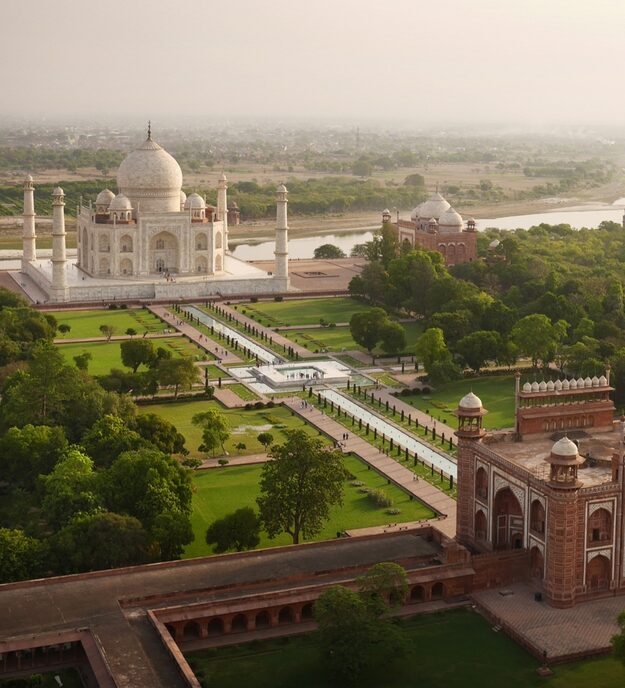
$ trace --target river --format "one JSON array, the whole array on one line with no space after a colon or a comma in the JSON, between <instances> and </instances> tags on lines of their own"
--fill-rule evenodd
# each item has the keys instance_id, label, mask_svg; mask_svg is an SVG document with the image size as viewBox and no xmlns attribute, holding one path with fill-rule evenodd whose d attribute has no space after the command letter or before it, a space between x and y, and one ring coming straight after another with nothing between
<instances>
[{"instance_id":1,"label":"river","mask_svg":"<svg viewBox=\"0 0 625 688\"><path fill-rule=\"evenodd\" d=\"M622 223L625 210L625 198L619 198L610 205L590 204L583 206L556 209L540 213L485 219L475 219L479 230L494 227L505 229L528 228L541 223L556 224L569 224L575 229L596 227L604 220ZM322 234L289 240L289 258L300 259L312 258L314 249L325 243L339 246L348 256L354 245L370 241L379 225L350 229L330 234ZM274 242L265 240L257 243L247 242L232 247L233 256L245 260L274 260Z\"/></svg>"}]
</instances>

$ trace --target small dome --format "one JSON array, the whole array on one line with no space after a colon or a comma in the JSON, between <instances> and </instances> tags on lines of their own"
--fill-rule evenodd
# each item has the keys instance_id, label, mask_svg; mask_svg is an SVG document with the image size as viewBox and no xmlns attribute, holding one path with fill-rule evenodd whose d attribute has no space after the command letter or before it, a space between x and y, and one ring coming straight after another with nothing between
<instances>
[{"instance_id":1,"label":"small dome","mask_svg":"<svg viewBox=\"0 0 625 688\"><path fill-rule=\"evenodd\" d=\"M195 209L206 209L206 203L200 195L196 193L191 193L187 198L184 205L184 210Z\"/></svg>"},{"instance_id":2,"label":"small dome","mask_svg":"<svg viewBox=\"0 0 625 688\"><path fill-rule=\"evenodd\" d=\"M438 224L436 219L435 217L431 217L428 222L429 224L434 225Z\"/></svg>"},{"instance_id":3,"label":"small dome","mask_svg":"<svg viewBox=\"0 0 625 688\"><path fill-rule=\"evenodd\" d=\"M576 445L566 436L555 442L552 448L551 453L562 457L577 457L578 453L578 449Z\"/></svg>"},{"instance_id":4,"label":"small dome","mask_svg":"<svg viewBox=\"0 0 625 688\"><path fill-rule=\"evenodd\" d=\"M599 386L604 387L602 386L607 386L607 379L603 374L599 379Z\"/></svg>"},{"instance_id":5,"label":"small dome","mask_svg":"<svg viewBox=\"0 0 625 688\"><path fill-rule=\"evenodd\" d=\"M600 379L596 376L593 376L592 381L592 387L598 387L600 383L599 380Z\"/></svg>"},{"instance_id":6,"label":"small dome","mask_svg":"<svg viewBox=\"0 0 625 688\"><path fill-rule=\"evenodd\" d=\"M554 387L556 391L560 391L563 389L563 385L562 381L558 380L555 381Z\"/></svg>"},{"instance_id":7,"label":"small dome","mask_svg":"<svg viewBox=\"0 0 625 688\"><path fill-rule=\"evenodd\" d=\"M585 381L584 379L580 377L577 381L577 388L579 389L583 389L585 386Z\"/></svg>"},{"instance_id":8,"label":"small dome","mask_svg":"<svg viewBox=\"0 0 625 688\"><path fill-rule=\"evenodd\" d=\"M528 382L526 382L523 386L523 392L531 392L531 384Z\"/></svg>"},{"instance_id":9,"label":"small dome","mask_svg":"<svg viewBox=\"0 0 625 688\"><path fill-rule=\"evenodd\" d=\"M287 189L285 185L284 184L280 184L277 188L277 192L280 193L286 193L287 191Z\"/></svg>"},{"instance_id":10,"label":"small dome","mask_svg":"<svg viewBox=\"0 0 625 688\"><path fill-rule=\"evenodd\" d=\"M227 180L227 178L224 172L221 174L218 181L222 182L226 182Z\"/></svg>"},{"instance_id":11,"label":"small dome","mask_svg":"<svg viewBox=\"0 0 625 688\"><path fill-rule=\"evenodd\" d=\"M448 203L440 193L436 192L425 201L422 205L418 207L420 218L438 218L451 208L450 204Z\"/></svg>"},{"instance_id":12,"label":"small dome","mask_svg":"<svg viewBox=\"0 0 625 688\"><path fill-rule=\"evenodd\" d=\"M102 205L108 207L113 199L115 198L115 194L107 188L98 193L95 201L96 205Z\"/></svg>"},{"instance_id":13,"label":"small dome","mask_svg":"<svg viewBox=\"0 0 625 688\"><path fill-rule=\"evenodd\" d=\"M494 240L490 242L488 248L492 250L493 250L497 249L500 245L501 242L497 239L494 239Z\"/></svg>"},{"instance_id":14,"label":"small dome","mask_svg":"<svg viewBox=\"0 0 625 688\"><path fill-rule=\"evenodd\" d=\"M463 226L463 222L462 218L458 212L451 207L439 216L439 225L443 226L447 226L457 228L461 230Z\"/></svg>"},{"instance_id":15,"label":"small dome","mask_svg":"<svg viewBox=\"0 0 625 688\"><path fill-rule=\"evenodd\" d=\"M531 385L531 388L532 392L537 392L539 391L539 387L538 382L534 381Z\"/></svg>"},{"instance_id":16,"label":"small dome","mask_svg":"<svg viewBox=\"0 0 625 688\"><path fill-rule=\"evenodd\" d=\"M593 382L591 378L588 376L587 376L584 381L584 383L585 387L589 388L593 386Z\"/></svg>"},{"instance_id":17,"label":"small dome","mask_svg":"<svg viewBox=\"0 0 625 688\"><path fill-rule=\"evenodd\" d=\"M181 206L183 206L187 199L187 197L186 193L182 190L180 192L180 202Z\"/></svg>"},{"instance_id":18,"label":"small dome","mask_svg":"<svg viewBox=\"0 0 625 688\"><path fill-rule=\"evenodd\" d=\"M411 212L410 216L412 221L416 221L419 219L420 215L420 211L421 205L417 205Z\"/></svg>"},{"instance_id":19,"label":"small dome","mask_svg":"<svg viewBox=\"0 0 625 688\"><path fill-rule=\"evenodd\" d=\"M391 214L389 209L387 208L382 211L382 215L389 215Z\"/></svg>"},{"instance_id":20,"label":"small dome","mask_svg":"<svg viewBox=\"0 0 625 688\"><path fill-rule=\"evenodd\" d=\"M572 379L569 383L569 389L574 390L572 389L577 389L578 385L578 383L576 379Z\"/></svg>"},{"instance_id":21,"label":"small dome","mask_svg":"<svg viewBox=\"0 0 625 688\"><path fill-rule=\"evenodd\" d=\"M539 391L543 392L547 390L547 386L544 380L539 383Z\"/></svg>"},{"instance_id":22,"label":"small dome","mask_svg":"<svg viewBox=\"0 0 625 688\"><path fill-rule=\"evenodd\" d=\"M555 386L553 382L554 381L549 380L546 385L547 392L548 391L554 391Z\"/></svg>"},{"instance_id":23,"label":"small dome","mask_svg":"<svg viewBox=\"0 0 625 688\"><path fill-rule=\"evenodd\" d=\"M55 187L52 193L53 196L64 196L64 192L62 188L58 186L56 187Z\"/></svg>"},{"instance_id":24,"label":"small dome","mask_svg":"<svg viewBox=\"0 0 625 688\"><path fill-rule=\"evenodd\" d=\"M565 380L562 381L562 390L567 391L570 389L570 385L569 381L565 379Z\"/></svg>"},{"instance_id":25,"label":"small dome","mask_svg":"<svg viewBox=\"0 0 625 688\"><path fill-rule=\"evenodd\" d=\"M230 201L228 204L228 209L237 210L239 209L236 201Z\"/></svg>"},{"instance_id":26,"label":"small dome","mask_svg":"<svg viewBox=\"0 0 625 688\"><path fill-rule=\"evenodd\" d=\"M26 182L33 182L33 178L31 174L27 174L24 180Z\"/></svg>"},{"instance_id":27,"label":"small dome","mask_svg":"<svg viewBox=\"0 0 625 688\"><path fill-rule=\"evenodd\" d=\"M476 410L482 408L482 403L480 399L472 392L470 392L462 398L459 403L459 408L471 410Z\"/></svg>"},{"instance_id":28,"label":"small dome","mask_svg":"<svg viewBox=\"0 0 625 688\"><path fill-rule=\"evenodd\" d=\"M128 197L121 193L120 193L112 200L109 206L109 210L120 211L124 211L132 209L131 203Z\"/></svg>"}]
</instances>

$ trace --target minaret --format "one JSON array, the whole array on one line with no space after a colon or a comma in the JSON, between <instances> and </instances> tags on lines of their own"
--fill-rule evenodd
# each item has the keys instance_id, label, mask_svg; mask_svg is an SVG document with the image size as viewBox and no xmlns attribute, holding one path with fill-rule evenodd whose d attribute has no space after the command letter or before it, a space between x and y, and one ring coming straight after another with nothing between
<instances>
[{"instance_id":1,"label":"minaret","mask_svg":"<svg viewBox=\"0 0 625 688\"><path fill-rule=\"evenodd\" d=\"M35 223L34 200L34 188L32 175L28 175L24 181L23 230L23 242L22 271L26 270L27 265L36 260L36 244Z\"/></svg>"},{"instance_id":2,"label":"minaret","mask_svg":"<svg viewBox=\"0 0 625 688\"><path fill-rule=\"evenodd\" d=\"M282 183L277 189L277 218L275 244L275 267L274 272L277 289L280 291L287 291L289 287L288 254L288 242L287 201L288 190Z\"/></svg>"},{"instance_id":3,"label":"minaret","mask_svg":"<svg viewBox=\"0 0 625 688\"><path fill-rule=\"evenodd\" d=\"M53 242L52 249L52 298L56 301L65 301L67 282L66 268L67 264L66 255L66 238L64 212L65 203L63 190L60 187L56 187L53 192L53 215L52 238Z\"/></svg>"},{"instance_id":4,"label":"minaret","mask_svg":"<svg viewBox=\"0 0 625 688\"><path fill-rule=\"evenodd\" d=\"M228 222L227 199L227 179L223 171L218 181L217 202L217 220L223 222L223 239L224 255L228 250Z\"/></svg>"}]
</instances>

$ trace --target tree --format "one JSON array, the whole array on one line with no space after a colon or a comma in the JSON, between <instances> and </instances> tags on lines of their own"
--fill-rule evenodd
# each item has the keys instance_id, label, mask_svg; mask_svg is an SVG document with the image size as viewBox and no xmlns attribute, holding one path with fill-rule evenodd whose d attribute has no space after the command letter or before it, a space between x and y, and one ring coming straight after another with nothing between
<instances>
[{"instance_id":1,"label":"tree","mask_svg":"<svg viewBox=\"0 0 625 688\"><path fill-rule=\"evenodd\" d=\"M106 470L99 474L99 491L105 506L111 511L128 514L139 519L146 529L151 529L157 516L162 513L171 513L182 519L188 518L191 511L191 501L192 493L190 473L173 458L153 449L141 449L124 453Z\"/></svg>"},{"instance_id":2,"label":"tree","mask_svg":"<svg viewBox=\"0 0 625 688\"><path fill-rule=\"evenodd\" d=\"M398 355L406 348L406 332L403 326L397 322L389 321L382 331L381 346L384 352L391 355Z\"/></svg>"},{"instance_id":3,"label":"tree","mask_svg":"<svg viewBox=\"0 0 625 688\"><path fill-rule=\"evenodd\" d=\"M519 320L512 330L512 337L522 353L531 358L533 367L537 368L539 359L546 366L555 356L557 340L557 334L548 317L543 314L531 314Z\"/></svg>"},{"instance_id":4,"label":"tree","mask_svg":"<svg viewBox=\"0 0 625 688\"><path fill-rule=\"evenodd\" d=\"M264 446L266 453L269 446L273 443L274 439L273 435L268 432L262 432L257 436L257 440Z\"/></svg>"},{"instance_id":5,"label":"tree","mask_svg":"<svg viewBox=\"0 0 625 688\"><path fill-rule=\"evenodd\" d=\"M76 367L80 370L87 371L88 369L89 363L92 359L92 354L89 352L84 352L73 357Z\"/></svg>"},{"instance_id":6,"label":"tree","mask_svg":"<svg viewBox=\"0 0 625 688\"><path fill-rule=\"evenodd\" d=\"M133 429L142 437L162 452L166 454L183 454L188 453L185 447L185 438L170 421L154 413L138 414L135 420Z\"/></svg>"},{"instance_id":7,"label":"tree","mask_svg":"<svg viewBox=\"0 0 625 688\"><path fill-rule=\"evenodd\" d=\"M103 334L102 335L106 337L107 341L108 343L115 332L116 330L115 326L104 324L99 327L99 331Z\"/></svg>"},{"instance_id":8,"label":"tree","mask_svg":"<svg viewBox=\"0 0 625 688\"><path fill-rule=\"evenodd\" d=\"M242 551L255 548L260 542L260 519L251 507L244 507L213 522L206 531L206 543L214 546L214 552L219 553L231 550Z\"/></svg>"},{"instance_id":9,"label":"tree","mask_svg":"<svg viewBox=\"0 0 625 688\"><path fill-rule=\"evenodd\" d=\"M364 574L357 579L361 594L367 599L372 601L377 605L381 605L380 614L384 613L387 608L394 609L402 606L405 602L408 595L408 582L405 568L393 562L382 562L373 566Z\"/></svg>"},{"instance_id":10,"label":"tree","mask_svg":"<svg viewBox=\"0 0 625 688\"><path fill-rule=\"evenodd\" d=\"M50 474L41 478L44 492L42 503L42 509L47 522L55 528L59 528L68 522L75 514L93 512L99 505L99 501L96 491L96 478L93 467L93 461L77 449L73 448L68 450L63 459L58 462Z\"/></svg>"},{"instance_id":11,"label":"tree","mask_svg":"<svg viewBox=\"0 0 625 688\"><path fill-rule=\"evenodd\" d=\"M87 453L99 467L111 465L123 452L139 449L149 444L140 434L130 428L121 418L107 414L95 422L82 439L81 443Z\"/></svg>"},{"instance_id":12,"label":"tree","mask_svg":"<svg viewBox=\"0 0 625 688\"><path fill-rule=\"evenodd\" d=\"M229 428L225 417L217 411L213 409L192 416L192 424L202 429L202 443L199 447L199 450L207 454L211 452L214 458L216 448L221 447L223 453L225 453L224 442L229 438Z\"/></svg>"},{"instance_id":13,"label":"tree","mask_svg":"<svg viewBox=\"0 0 625 688\"><path fill-rule=\"evenodd\" d=\"M0 584L26 579L34 578L39 576L44 572L45 552L45 547L42 542L25 534L22 530L16 529L0 528Z\"/></svg>"},{"instance_id":14,"label":"tree","mask_svg":"<svg viewBox=\"0 0 625 688\"><path fill-rule=\"evenodd\" d=\"M184 551L184 547L194 541L194 535L190 520L187 518L181 518L179 514L164 512L156 516L150 532L154 540L158 545L159 549L159 560L166 561L180 559Z\"/></svg>"},{"instance_id":15,"label":"tree","mask_svg":"<svg viewBox=\"0 0 625 688\"><path fill-rule=\"evenodd\" d=\"M365 589L358 592L339 586L334 586L325 591L318 599L315 605L315 618L319 626L318 638L322 652L332 674L342 684L355 684L365 675L380 669L387 675L391 661L402 656L406 652L407 644L402 630L392 621L382 616L390 610L383 597L384 584L379 584L380 579L395 577L396 573L380 569L365 581ZM400 589L405 587L405 571Z\"/></svg>"},{"instance_id":16,"label":"tree","mask_svg":"<svg viewBox=\"0 0 625 688\"><path fill-rule=\"evenodd\" d=\"M425 187L425 181L424 177L420 174L416 173L412 173L406 177L404 181L404 185L414 187Z\"/></svg>"},{"instance_id":17,"label":"tree","mask_svg":"<svg viewBox=\"0 0 625 688\"><path fill-rule=\"evenodd\" d=\"M114 568L145 563L150 560L149 549L149 535L136 517L109 512L99 512L88 514L79 514L52 538L52 547L57 560L57 569L64 573L69 573Z\"/></svg>"},{"instance_id":18,"label":"tree","mask_svg":"<svg viewBox=\"0 0 625 688\"><path fill-rule=\"evenodd\" d=\"M416 353L418 358L423 364L425 368L428 372L430 368L436 362L446 358L449 354L444 338L443 331L439 328L429 328L419 337L416 343Z\"/></svg>"},{"instance_id":19,"label":"tree","mask_svg":"<svg viewBox=\"0 0 625 688\"><path fill-rule=\"evenodd\" d=\"M158 373L159 381L162 386L174 386L174 395L177 399L178 392L180 387L191 389L193 385L199 378L200 371L191 357L183 357L175 359L161 359L158 366Z\"/></svg>"},{"instance_id":20,"label":"tree","mask_svg":"<svg viewBox=\"0 0 625 688\"><path fill-rule=\"evenodd\" d=\"M125 334L131 337L131 338L135 336L137 333L136 329L132 328L127 328L125 332Z\"/></svg>"},{"instance_id":21,"label":"tree","mask_svg":"<svg viewBox=\"0 0 625 688\"><path fill-rule=\"evenodd\" d=\"M364 347L370 355L377 344L381 340L383 332L388 324L388 317L385 311L380 308L374 308L367 311L359 312L353 314L350 320L350 333L355 342Z\"/></svg>"},{"instance_id":22,"label":"tree","mask_svg":"<svg viewBox=\"0 0 625 688\"><path fill-rule=\"evenodd\" d=\"M502 347L502 342L501 337L498 332L488 331L481 330L471 333L459 341L457 345L457 351L463 358L467 365L471 368L478 374L487 361L495 361L499 357Z\"/></svg>"},{"instance_id":23,"label":"tree","mask_svg":"<svg viewBox=\"0 0 625 688\"><path fill-rule=\"evenodd\" d=\"M314 249L314 259L330 259L345 258L346 254L338 246L331 244L324 244Z\"/></svg>"},{"instance_id":24,"label":"tree","mask_svg":"<svg viewBox=\"0 0 625 688\"><path fill-rule=\"evenodd\" d=\"M69 333L71 330L71 326L66 323L62 323L58 325L58 330L62 335Z\"/></svg>"},{"instance_id":25,"label":"tree","mask_svg":"<svg viewBox=\"0 0 625 688\"><path fill-rule=\"evenodd\" d=\"M373 171L373 167L369 160L361 159L354 162L352 166L352 174L355 176L366 177L371 176Z\"/></svg>"},{"instance_id":26,"label":"tree","mask_svg":"<svg viewBox=\"0 0 625 688\"><path fill-rule=\"evenodd\" d=\"M120 342L121 359L124 366L131 368L134 374L141 364L148 366L153 363L156 355L154 346L151 340L144 339L132 340Z\"/></svg>"},{"instance_id":27,"label":"tree","mask_svg":"<svg viewBox=\"0 0 625 688\"><path fill-rule=\"evenodd\" d=\"M308 436L302 429L286 432L287 438L285 444L273 446L271 454L272 460L263 465L260 481L260 495L257 499L262 523L270 539L282 532L290 534L294 544L299 543L300 537L309 538L318 534L328 518L331 506L342 504L343 486L346 474L343 464L343 457L340 451L327 449L318 438Z\"/></svg>"},{"instance_id":28,"label":"tree","mask_svg":"<svg viewBox=\"0 0 625 688\"><path fill-rule=\"evenodd\" d=\"M68 445L67 438L62 427L34 426L29 424L21 428L11 427L0 440L0 480L6 480L30 490L34 488L38 475L49 473L64 455Z\"/></svg>"},{"instance_id":29,"label":"tree","mask_svg":"<svg viewBox=\"0 0 625 688\"><path fill-rule=\"evenodd\" d=\"M621 612L617 618L617 622L620 629L620 632L612 637L610 641L612 646L614 658L618 660L625 666L625 612Z\"/></svg>"}]
</instances>

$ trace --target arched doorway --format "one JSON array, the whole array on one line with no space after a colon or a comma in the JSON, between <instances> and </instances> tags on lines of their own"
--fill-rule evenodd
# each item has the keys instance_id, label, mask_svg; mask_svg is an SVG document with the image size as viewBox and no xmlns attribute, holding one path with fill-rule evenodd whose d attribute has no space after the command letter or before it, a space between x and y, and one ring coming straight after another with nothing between
<instances>
[{"instance_id":1,"label":"arched doorway","mask_svg":"<svg viewBox=\"0 0 625 688\"><path fill-rule=\"evenodd\" d=\"M531 575L533 579L542 580L544 575L544 558L542 553L538 547L535 546L530 549L530 565Z\"/></svg>"},{"instance_id":2,"label":"arched doorway","mask_svg":"<svg viewBox=\"0 0 625 688\"><path fill-rule=\"evenodd\" d=\"M231 632L243 632L247 630L247 617L243 614L238 614L232 619L231 626Z\"/></svg>"},{"instance_id":3,"label":"arched doorway","mask_svg":"<svg viewBox=\"0 0 625 688\"><path fill-rule=\"evenodd\" d=\"M606 508L599 508L594 511L592 515L588 519L588 530L587 534L588 540L588 544L591 546L610 542L612 538L612 515Z\"/></svg>"},{"instance_id":4,"label":"arched doorway","mask_svg":"<svg viewBox=\"0 0 625 688\"><path fill-rule=\"evenodd\" d=\"M530 514L530 530L539 535L544 535L545 529L545 511L542 502L539 500L534 500L531 505Z\"/></svg>"},{"instance_id":5,"label":"arched doorway","mask_svg":"<svg viewBox=\"0 0 625 688\"><path fill-rule=\"evenodd\" d=\"M99 262L99 274L102 275L106 275L110 274L110 264L108 258L104 257L100 257Z\"/></svg>"},{"instance_id":6,"label":"arched doorway","mask_svg":"<svg viewBox=\"0 0 625 688\"><path fill-rule=\"evenodd\" d=\"M611 565L609 559L603 555L597 555L587 564L586 571L586 585L588 590L592 592L600 591L608 589L611 575Z\"/></svg>"},{"instance_id":7,"label":"arched doorway","mask_svg":"<svg viewBox=\"0 0 625 688\"><path fill-rule=\"evenodd\" d=\"M165 627L167 631L170 635L173 640L176 640L176 629L173 625L169 624L165 624Z\"/></svg>"},{"instance_id":8,"label":"arched doorway","mask_svg":"<svg viewBox=\"0 0 625 688\"><path fill-rule=\"evenodd\" d=\"M183 639L194 638L201 638L201 632L199 623L192 621L185 624L183 631Z\"/></svg>"},{"instance_id":9,"label":"arched doorway","mask_svg":"<svg viewBox=\"0 0 625 688\"><path fill-rule=\"evenodd\" d=\"M149 246L149 263L154 271L158 273L167 272L179 272L178 240L174 235L169 232L163 231L155 235L150 239Z\"/></svg>"},{"instance_id":10,"label":"arched doorway","mask_svg":"<svg viewBox=\"0 0 625 688\"><path fill-rule=\"evenodd\" d=\"M475 484L475 488L476 496L484 500L488 499L488 476L486 471L483 467L479 467L476 473Z\"/></svg>"},{"instance_id":11,"label":"arched doorway","mask_svg":"<svg viewBox=\"0 0 625 688\"><path fill-rule=\"evenodd\" d=\"M207 626L207 632L209 636L221 635L224 631L224 624L221 618L217 617L210 620Z\"/></svg>"},{"instance_id":12,"label":"arched doorway","mask_svg":"<svg viewBox=\"0 0 625 688\"><path fill-rule=\"evenodd\" d=\"M485 514L480 508L475 515L475 535L476 539L481 540L487 540L487 520Z\"/></svg>"},{"instance_id":13,"label":"arched doorway","mask_svg":"<svg viewBox=\"0 0 625 688\"><path fill-rule=\"evenodd\" d=\"M442 599L444 596L444 586L442 582L437 582L432 586L431 593L431 599L434 600Z\"/></svg>"},{"instance_id":14,"label":"arched doorway","mask_svg":"<svg viewBox=\"0 0 625 688\"><path fill-rule=\"evenodd\" d=\"M303 620L308 620L313 618L313 603L307 603L302 606L300 618Z\"/></svg>"},{"instance_id":15,"label":"arched doorway","mask_svg":"<svg viewBox=\"0 0 625 688\"><path fill-rule=\"evenodd\" d=\"M524 524L523 513L519 502L508 486L500 490L495 496L493 514L493 540L494 548L499 550L512 549L519 549L523 547L524 537Z\"/></svg>"},{"instance_id":16,"label":"arched doorway","mask_svg":"<svg viewBox=\"0 0 625 688\"><path fill-rule=\"evenodd\" d=\"M416 603L423 602L425 599L425 591L423 586L416 586L412 588L410 596L410 603Z\"/></svg>"},{"instance_id":17,"label":"arched doorway","mask_svg":"<svg viewBox=\"0 0 625 688\"><path fill-rule=\"evenodd\" d=\"M215 271L219 273L222 269L222 258L221 254L218 253L215 257Z\"/></svg>"},{"instance_id":18,"label":"arched doorway","mask_svg":"<svg viewBox=\"0 0 625 688\"><path fill-rule=\"evenodd\" d=\"M293 623L294 618L293 617L293 613L291 607L285 607L280 610L278 617L278 624L288 624Z\"/></svg>"},{"instance_id":19,"label":"arched doorway","mask_svg":"<svg viewBox=\"0 0 625 688\"><path fill-rule=\"evenodd\" d=\"M123 258L120 262L120 271L122 275L133 275L133 261L127 258Z\"/></svg>"},{"instance_id":20,"label":"arched doorway","mask_svg":"<svg viewBox=\"0 0 625 688\"><path fill-rule=\"evenodd\" d=\"M270 616L269 612L265 611L257 613L255 620L255 628L257 629L266 628L270 627L271 623Z\"/></svg>"}]
</instances>

